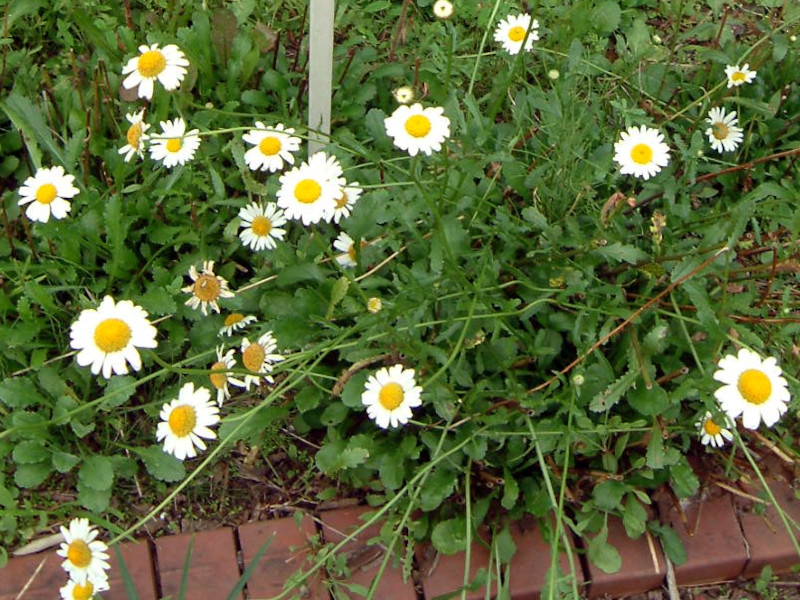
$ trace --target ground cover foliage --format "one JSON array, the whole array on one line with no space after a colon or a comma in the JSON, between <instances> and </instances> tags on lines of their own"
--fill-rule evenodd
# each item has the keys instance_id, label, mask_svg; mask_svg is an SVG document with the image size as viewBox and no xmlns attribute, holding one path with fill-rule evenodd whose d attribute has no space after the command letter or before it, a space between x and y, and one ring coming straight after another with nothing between
<instances>
[{"instance_id":1,"label":"ground cover foliage","mask_svg":"<svg viewBox=\"0 0 800 600\"><path fill-rule=\"evenodd\" d=\"M606 541L608 515L621 515L629 536L658 535L673 561L682 562L682 550L672 529L648 520L649 494L661 486L683 499L698 493L703 480L688 459L705 455L696 424L708 412L721 419L713 374L719 359L744 347L778 359L793 397L797 390L797 212L800 97L800 6L776 0L754 2L622 0L514 3L457 2L449 20L436 19L431 3L346 0L337 3L331 143L325 149L341 161L346 179L364 188L350 216L335 224L291 221L274 249L256 252L239 242L239 210L252 201L275 201L280 175L248 170L242 136L258 121L284 124L307 137L307 6L301 2L155 0L119 3L13 1L5 9L0 114L3 235L0 239L0 458L0 552L75 516L85 516L118 539L162 511L178 494L204 488L215 467L243 449L289 447L306 457L306 480L324 481L303 498L311 503L344 494L362 496L388 519L384 540L412 565L411 542L430 538L441 553L465 550L482 524L492 530L493 557L505 565L514 553L508 522L529 513L539 518L555 549L570 529L586 536L588 558L607 571L619 569L619 554ZM234 392L222 405L217 437L200 457L182 462L164 452L155 437L160 409L188 382L207 388L218 345L234 348L271 330L284 360L274 365L273 382ZM108 295L142 306L158 330L158 348L142 351L142 370L105 379L78 365L70 348L70 324ZM124 161L126 114L145 108L150 125L180 117L202 134L193 160L169 170L147 156ZM422 105L443 107L451 132L441 151L409 157L386 134L384 120L398 107L393 90L409 85ZM423 394L409 424L381 430L365 413L361 395L370 374L394 363L413 369ZM178 45L191 64L179 91L157 89L148 103L122 87L122 68L142 44ZM67 217L40 223L25 219L18 188L40 167L62 166L80 190ZM647 180L622 175L612 158L621 132L640 124L659 129L670 149L669 165ZM185 305L189 268L210 260L235 294L207 316ZM491 37L499 19L527 11L540 21L532 52L509 55ZM715 105L737 111L744 139L734 152L718 153L710 147L705 118ZM732 426L735 442L717 451L731 481L748 462L752 434ZM794 458L796 401L779 423L759 433ZM341 266L332 245L340 231L368 243L355 251L355 268ZM232 337L218 335L226 314L236 311L258 320ZM725 66L748 63L758 76L746 85L728 88ZM553 562L551 597L576 593L575 582ZM153 509L139 521L126 505L142 488ZM380 311L367 310L370 297L381 299Z\"/></svg>"}]
</instances>

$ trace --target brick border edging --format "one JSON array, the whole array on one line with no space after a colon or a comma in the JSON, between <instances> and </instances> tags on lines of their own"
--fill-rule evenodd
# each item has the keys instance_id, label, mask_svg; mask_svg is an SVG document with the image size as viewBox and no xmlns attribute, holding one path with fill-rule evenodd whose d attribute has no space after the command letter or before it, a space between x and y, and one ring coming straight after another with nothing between
<instances>
[{"instance_id":1,"label":"brick border edging","mask_svg":"<svg viewBox=\"0 0 800 600\"><path fill-rule=\"evenodd\" d=\"M364 523L358 517L375 509L364 506L322 511L319 516L301 515L212 530L119 544L119 549L132 576L141 600L149 600L177 592L189 542L194 537L187 598L225 598L264 542L274 535L246 587L250 598L267 598L279 594L286 579L309 563L314 539L335 543ZM774 507L765 504L763 515L754 510L760 488L751 488L739 495L718 490L698 504L688 504L682 509L661 503L662 520L673 525L687 550L688 562L675 568L676 582L681 587L757 577L764 566L770 564L775 574L784 573L800 561ZM577 586L590 598L643 593L664 586L666 563L659 543L647 534L635 540L628 538L618 517L609 517L609 542L619 550L624 565L618 574L605 574L585 559L581 541L570 536L575 551ZM376 597L397 600L429 598L461 588L464 576L465 553L434 558L426 545L416 546L414 576L404 583L396 560L391 561L378 587ZM540 596L549 562L540 559L550 555L550 544L545 542L534 519L526 519L510 527L517 552L509 565L511 598L523 600ZM40 569L23 597L27 600L50 599L67 580L60 566L62 559L53 551L12 559L0 573L0 600L15 600L34 572ZM350 565L350 578L334 578L321 569L303 584L304 598L331 598L326 585L346 590L351 584L368 588L377 570L379 551L366 543L380 531L375 523L343 547L344 561ZM769 485L779 503L793 521L800 522L800 503L790 485L773 479ZM470 579L489 564L489 552L477 539L471 548ZM126 598L115 553L112 547L110 577L112 588L104 598ZM467 593L467 598L484 598L485 587ZM558 559L562 571L569 572L563 553Z\"/></svg>"}]
</instances>

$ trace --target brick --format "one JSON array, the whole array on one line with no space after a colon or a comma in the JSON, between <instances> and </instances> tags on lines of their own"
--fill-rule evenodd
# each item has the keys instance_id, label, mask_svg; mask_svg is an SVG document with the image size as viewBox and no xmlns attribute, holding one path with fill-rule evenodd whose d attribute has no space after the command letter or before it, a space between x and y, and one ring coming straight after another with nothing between
<instances>
[{"instance_id":1,"label":"brick","mask_svg":"<svg viewBox=\"0 0 800 600\"><path fill-rule=\"evenodd\" d=\"M676 507L671 507L667 514L667 520L676 530L684 545L687 555L687 562L674 568L678 585L698 585L734 579L741 574L747 561L747 554L737 517L734 510L730 495L724 494L690 505L683 510L686 520L685 526Z\"/></svg>"},{"instance_id":2,"label":"brick","mask_svg":"<svg viewBox=\"0 0 800 600\"><path fill-rule=\"evenodd\" d=\"M293 517L250 523L237 528L245 569L249 566L258 551L272 535L272 541L262 555L252 575L248 580L247 587L251 598L270 598L278 595L284 590L284 582L294 573L301 569L309 569L313 564L310 559L311 540L317 533L313 518L303 514L299 524ZM300 588L296 588L301 598L316 599L328 599L329 595L325 589L319 571L304 582Z\"/></svg>"},{"instance_id":3,"label":"brick","mask_svg":"<svg viewBox=\"0 0 800 600\"><path fill-rule=\"evenodd\" d=\"M162 595L178 598L184 565L192 534L194 541L190 562L186 598L226 598L237 582L240 576L236 556L236 551L232 528L222 528L217 530L163 537L156 539L156 550Z\"/></svg>"},{"instance_id":4,"label":"brick","mask_svg":"<svg viewBox=\"0 0 800 600\"><path fill-rule=\"evenodd\" d=\"M638 594L660 588L666 576L666 564L659 542L646 532L637 539L628 538L621 519L612 516L608 520L608 542L617 548L623 561L619 572L610 574L604 572L588 561L588 567L591 580L589 586L589 598L597 598L605 596L616 597Z\"/></svg>"},{"instance_id":5,"label":"brick","mask_svg":"<svg viewBox=\"0 0 800 600\"><path fill-rule=\"evenodd\" d=\"M378 570L384 555L384 549L377 544L369 545L368 541L379 534L381 524L374 524L345 545L342 550L345 554L351 575L344 583L353 583L369 588ZM364 523L360 518L364 514L373 511L368 507L354 507L322 512L321 516L323 537L326 542L338 543ZM416 600L416 594L412 580L403 583L402 573L396 558L392 558L383 573L374 597L395 600ZM346 593L346 587L342 586Z\"/></svg>"},{"instance_id":6,"label":"brick","mask_svg":"<svg viewBox=\"0 0 800 600\"><path fill-rule=\"evenodd\" d=\"M10 559L6 566L0 570L0 600L15 600L20 592L30 580L30 585L23 596L24 600L49 600L60 597L58 590L68 582L68 574L60 566L64 559L56 554L55 550L45 553L39 553ZM37 574L36 571L41 563L42 567Z\"/></svg>"},{"instance_id":7,"label":"brick","mask_svg":"<svg viewBox=\"0 0 800 600\"><path fill-rule=\"evenodd\" d=\"M136 542L127 542L119 544L117 546L137 592L139 600L157 600L156 589L152 555L148 541L143 540ZM111 547L108 552L109 556L109 563L112 568L108 571L110 590L102 594L103 598L111 599L118 598L122 600L127 598L115 548Z\"/></svg>"},{"instance_id":8,"label":"brick","mask_svg":"<svg viewBox=\"0 0 800 600\"><path fill-rule=\"evenodd\" d=\"M466 553L462 552L452 555L437 554L436 549L428 542L417 547L417 560L420 567L421 581L426 598L431 598L455 592L462 589L464 582L464 571L466 563ZM482 568L487 578L491 574L491 596L497 593L496 574L493 562L490 574L490 551L487 543L482 540L473 540L470 549L469 576L468 582L473 582ZM486 595L486 584L466 593L466 600L483 600Z\"/></svg>"}]
</instances>

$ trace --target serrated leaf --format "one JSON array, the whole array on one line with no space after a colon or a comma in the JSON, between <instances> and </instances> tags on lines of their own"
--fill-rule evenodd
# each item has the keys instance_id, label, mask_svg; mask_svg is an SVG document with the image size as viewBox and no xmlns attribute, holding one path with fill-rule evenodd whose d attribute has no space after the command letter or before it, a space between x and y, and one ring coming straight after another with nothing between
<instances>
[{"instance_id":1,"label":"serrated leaf","mask_svg":"<svg viewBox=\"0 0 800 600\"><path fill-rule=\"evenodd\" d=\"M639 414L647 416L654 416L662 413L670 404L668 395L664 389L655 384L650 390L642 383L629 391L627 395L627 401Z\"/></svg>"},{"instance_id":2,"label":"serrated leaf","mask_svg":"<svg viewBox=\"0 0 800 600\"><path fill-rule=\"evenodd\" d=\"M169 483L179 481L183 479L186 475L185 467L183 462L171 455L164 452L161 446L155 446L136 449L136 454L141 458L148 473L157 479Z\"/></svg>"},{"instance_id":3,"label":"serrated leaf","mask_svg":"<svg viewBox=\"0 0 800 600\"><path fill-rule=\"evenodd\" d=\"M152 287L143 295L139 299L139 303L146 311L152 315L157 316L174 313L177 309L177 305L172 294L166 290L162 285L156 287Z\"/></svg>"},{"instance_id":4,"label":"serrated leaf","mask_svg":"<svg viewBox=\"0 0 800 600\"><path fill-rule=\"evenodd\" d=\"M127 375L113 377L107 385L105 389L104 398L101 404L102 408L107 409L114 408L122 405L132 396L136 389L136 379Z\"/></svg>"},{"instance_id":5,"label":"serrated leaf","mask_svg":"<svg viewBox=\"0 0 800 600\"><path fill-rule=\"evenodd\" d=\"M111 488L100 490L94 489L79 482L77 487L78 491L78 500L82 506L91 511L97 513L104 512L109 506L111 494Z\"/></svg>"},{"instance_id":6,"label":"serrated leaf","mask_svg":"<svg viewBox=\"0 0 800 600\"><path fill-rule=\"evenodd\" d=\"M466 521L462 516L438 522L434 528L431 535L431 541L436 550L443 554L448 555L456 554L466 548Z\"/></svg>"},{"instance_id":7,"label":"serrated leaf","mask_svg":"<svg viewBox=\"0 0 800 600\"><path fill-rule=\"evenodd\" d=\"M387 489L392 490L400 489L404 480L405 473L403 456L399 453L390 451L384 454L381 458L379 469L379 475L382 482Z\"/></svg>"},{"instance_id":8,"label":"serrated leaf","mask_svg":"<svg viewBox=\"0 0 800 600\"><path fill-rule=\"evenodd\" d=\"M78 476L79 482L84 486L98 491L110 489L113 483L114 475L112 462L108 458L101 456L92 456L85 459L79 471Z\"/></svg>"},{"instance_id":9,"label":"serrated leaf","mask_svg":"<svg viewBox=\"0 0 800 600\"><path fill-rule=\"evenodd\" d=\"M344 450L341 455L341 463L343 468L353 468L362 464L369 458L369 452L365 448L355 447L351 447Z\"/></svg>"},{"instance_id":10,"label":"serrated leaf","mask_svg":"<svg viewBox=\"0 0 800 600\"><path fill-rule=\"evenodd\" d=\"M501 500L501 505L507 510L511 510L515 505L519 497L519 485L507 469L504 472L504 485L503 496Z\"/></svg>"},{"instance_id":11,"label":"serrated leaf","mask_svg":"<svg viewBox=\"0 0 800 600\"><path fill-rule=\"evenodd\" d=\"M592 495L598 508L608 511L615 511L621 507L621 502L626 490L626 486L623 482L609 479L595 486Z\"/></svg>"},{"instance_id":12,"label":"serrated leaf","mask_svg":"<svg viewBox=\"0 0 800 600\"><path fill-rule=\"evenodd\" d=\"M41 442L35 441L23 441L16 445L12 453L12 458L17 465L38 463L50 459L50 453Z\"/></svg>"},{"instance_id":13,"label":"serrated leaf","mask_svg":"<svg viewBox=\"0 0 800 600\"><path fill-rule=\"evenodd\" d=\"M669 559L677 566L684 564L688 558L682 542L676 531L672 527L653 522L650 522L650 529L662 540L662 548Z\"/></svg>"},{"instance_id":14,"label":"serrated leaf","mask_svg":"<svg viewBox=\"0 0 800 600\"><path fill-rule=\"evenodd\" d=\"M646 465L651 468L656 469L664 467L666 463L666 457L661 432L657 424L654 424L648 445L646 455Z\"/></svg>"},{"instance_id":15,"label":"serrated leaf","mask_svg":"<svg viewBox=\"0 0 800 600\"><path fill-rule=\"evenodd\" d=\"M522 216L525 221L531 225L534 230L538 231L547 232L550 230L550 226L545 216L534 206L528 206L522 210Z\"/></svg>"},{"instance_id":16,"label":"serrated leaf","mask_svg":"<svg viewBox=\"0 0 800 600\"><path fill-rule=\"evenodd\" d=\"M604 527L599 534L589 541L587 551L587 555L590 561L601 570L606 573L617 573L621 568L623 562L617 548L607 542L608 529Z\"/></svg>"},{"instance_id":17,"label":"serrated leaf","mask_svg":"<svg viewBox=\"0 0 800 600\"><path fill-rule=\"evenodd\" d=\"M37 463L18 465L14 473L14 481L18 487L27 488L33 488L43 483L50 473L52 469L50 461L49 460Z\"/></svg>"},{"instance_id":18,"label":"serrated leaf","mask_svg":"<svg viewBox=\"0 0 800 600\"><path fill-rule=\"evenodd\" d=\"M670 473L672 480L672 488L678 498L687 498L692 496L699 490L699 480L690 465L684 461L670 467Z\"/></svg>"},{"instance_id":19,"label":"serrated leaf","mask_svg":"<svg viewBox=\"0 0 800 600\"><path fill-rule=\"evenodd\" d=\"M294 398L294 404L301 413L312 410L318 407L322 399L322 392L319 388L309 385L300 390L300 391Z\"/></svg>"},{"instance_id":20,"label":"serrated leaf","mask_svg":"<svg viewBox=\"0 0 800 600\"><path fill-rule=\"evenodd\" d=\"M28 377L21 377L8 378L0 382L0 400L7 406L11 408L23 408L42 403L42 398L39 394L34 383Z\"/></svg>"},{"instance_id":21,"label":"serrated leaf","mask_svg":"<svg viewBox=\"0 0 800 600\"><path fill-rule=\"evenodd\" d=\"M649 260L650 258L647 253L636 247L617 242L608 246L601 247L594 249L595 254L607 260L623 261L635 265Z\"/></svg>"},{"instance_id":22,"label":"serrated leaf","mask_svg":"<svg viewBox=\"0 0 800 600\"><path fill-rule=\"evenodd\" d=\"M80 460L79 457L72 454L60 451L57 451L52 454L52 463L54 468L60 473L66 473L76 466Z\"/></svg>"},{"instance_id":23,"label":"serrated leaf","mask_svg":"<svg viewBox=\"0 0 800 600\"><path fill-rule=\"evenodd\" d=\"M629 494L626 499L625 506L622 516L623 525L627 534L631 539L635 539L642 535L646 529L647 517L647 512L635 495Z\"/></svg>"},{"instance_id":24,"label":"serrated leaf","mask_svg":"<svg viewBox=\"0 0 800 600\"><path fill-rule=\"evenodd\" d=\"M457 475L455 471L442 467L436 467L428 477L426 481L420 496L420 505L423 510L427 512L436 508L453 493L457 484Z\"/></svg>"},{"instance_id":25,"label":"serrated leaf","mask_svg":"<svg viewBox=\"0 0 800 600\"><path fill-rule=\"evenodd\" d=\"M330 304L326 315L326 319L330 319L333 315L335 308L346 295L350 285L350 279L343 276L336 281L332 287L331 294Z\"/></svg>"},{"instance_id":26,"label":"serrated leaf","mask_svg":"<svg viewBox=\"0 0 800 600\"><path fill-rule=\"evenodd\" d=\"M589 407L591 411L598 412L608 410L616 404L630 388L636 380L639 375L637 371L630 371L625 374L613 382L604 390L596 395L591 401Z\"/></svg>"},{"instance_id":27,"label":"serrated leaf","mask_svg":"<svg viewBox=\"0 0 800 600\"><path fill-rule=\"evenodd\" d=\"M360 371L351 377L344 386L341 397L343 403L350 408L358 408L363 407L361 396L366 382L369 376L368 371Z\"/></svg>"}]
</instances>

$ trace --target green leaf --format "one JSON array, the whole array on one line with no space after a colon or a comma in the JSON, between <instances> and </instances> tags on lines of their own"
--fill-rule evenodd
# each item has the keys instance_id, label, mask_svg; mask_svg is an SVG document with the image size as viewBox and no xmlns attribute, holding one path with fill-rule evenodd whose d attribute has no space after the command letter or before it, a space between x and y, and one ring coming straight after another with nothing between
<instances>
[{"instance_id":1,"label":"green leaf","mask_svg":"<svg viewBox=\"0 0 800 600\"><path fill-rule=\"evenodd\" d=\"M24 488L33 488L43 483L50 473L52 468L49 460L37 463L19 465L14 472L14 480L17 486Z\"/></svg>"},{"instance_id":2,"label":"green leaf","mask_svg":"<svg viewBox=\"0 0 800 600\"><path fill-rule=\"evenodd\" d=\"M7 406L11 408L23 408L42 403L43 399L39 394L35 385L28 377L20 377L8 378L0 382L0 400Z\"/></svg>"},{"instance_id":3,"label":"green leaf","mask_svg":"<svg viewBox=\"0 0 800 600\"><path fill-rule=\"evenodd\" d=\"M699 481L690 465L683 459L684 461L670 467L670 473L672 480L672 489L679 498L687 498L692 496L699 490Z\"/></svg>"},{"instance_id":4,"label":"green leaf","mask_svg":"<svg viewBox=\"0 0 800 600\"><path fill-rule=\"evenodd\" d=\"M50 453L41 442L35 441L23 441L16 445L12 453L12 458L17 465L38 463L50 459Z\"/></svg>"},{"instance_id":5,"label":"green leaf","mask_svg":"<svg viewBox=\"0 0 800 600\"><path fill-rule=\"evenodd\" d=\"M452 555L464 550L466 547L466 522L464 517L457 517L438 522L431 533L431 540L436 550L445 555Z\"/></svg>"},{"instance_id":6,"label":"green leaf","mask_svg":"<svg viewBox=\"0 0 800 600\"><path fill-rule=\"evenodd\" d=\"M326 315L326 319L330 319L333 315L335 308L347 294L347 291L350 285L350 280L346 277L343 276L335 282L331 290L331 295L330 304Z\"/></svg>"},{"instance_id":7,"label":"green leaf","mask_svg":"<svg viewBox=\"0 0 800 600\"><path fill-rule=\"evenodd\" d=\"M169 483L179 481L183 479L186 475L185 467L183 462L171 455L164 452L161 446L155 445L149 447L136 449L137 455L141 458L148 473L157 479Z\"/></svg>"},{"instance_id":8,"label":"green leaf","mask_svg":"<svg viewBox=\"0 0 800 600\"><path fill-rule=\"evenodd\" d=\"M5 102L0 101L0 107L6 114L17 129L21 130L27 141L26 147L37 170L42 166L41 154L37 147L42 147L50 151L54 163L63 166L68 173L72 169L73 165L67 163L61 149L55 143L50 129L45 123L41 111L37 109L37 103L13 91L7 98Z\"/></svg>"},{"instance_id":9,"label":"green leaf","mask_svg":"<svg viewBox=\"0 0 800 600\"><path fill-rule=\"evenodd\" d=\"M105 389L104 398L101 404L101 408L108 409L118 407L125 403L134 393L136 389L136 378L126 375L114 377L109 381Z\"/></svg>"},{"instance_id":10,"label":"green leaf","mask_svg":"<svg viewBox=\"0 0 800 600\"><path fill-rule=\"evenodd\" d=\"M405 476L404 459L401 453L392 451L388 451L381 457L379 469L379 475L382 482L387 489L392 490L398 489L402 486Z\"/></svg>"},{"instance_id":11,"label":"green leaf","mask_svg":"<svg viewBox=\"0 0 800 600\"><path fill-rule=\"evenodd\" d=\"M455 471L442 467L435 467L426 480L420 496L420 507L427 512L435 509L446 499L451 496L457 484L457 475Z\"/></svg>"},{"instance_id":12,"label":"green leaf","mask_svg":"<svg viewBox=\"0 0 800 600\"><path fill-rule=\"evenodd\" d=\"M139 304L152 315L157 316L174 313L177 309L177 305L171 293L167 291L165 287L161 286L155 287L149 289L145 294L139 297Z\"/></svg>"},{"instance_id":13,"label":"green leaf","mask_svg":"<svg viewBox=\"0 0 800 600\"><path fill-rule=\"evenodd\" d=\"M628 403L639 413L646 416L654 416L663 413L670 403L669 398L665 390L656 384L650 390L643 383L633 388L627 395Z\"/></svg>"},{"instance_id":14,"label":"green leaf","mask_svg":"<svg viewBox=\"0 0 800 600\"><path fill-rule=\"evenodd\" d=\"M79 481L84 487L99 491L110 489L113 483L114 475L112 462L106 457L100 456L92 456L85 459L79 471L78 476Z\"/></svg>"},{"instance_id":15,"label":"green leaf","mask_svg":"<svg viewBox=\"0 0 800 600\"><path fill-rule=\"evenodd\" d=\"M614 261L623 261L634 265L649 260L649 255L640 249L629 245L623 245L620 241L608 246L596 248L593 253L604 259Z\"/></svg>"},{"instance_id":16,"label":"green leaf","mask_svg":"<svg viewBox=\"0 0 800 600\"><path fill-rule=\"evenodd\" d=\"M608 410L616 404L630 388L636 380L639 375L637 371L629 371L609 385L606 389L596 395L591 401L589 406L590 410L597 412Z\"/></svg>"},{"instance_id":17,"label":"green leaf","mask_svg":"<svg viewBox=\"0 0 800 600\"><path fill-rule=\"evenodd\" d=\"M504 469L504 490L501 505L507 510L511 510L515 505L519 497L519 485L508 470Z\"/></svg>"},{"instance_id":18,"label":"green leaf","mask_svg":"<svg viewBox=\"0 0 800 600\"><path fill-rule=\"evenodd\" d=\"M337 425L346 419L350 411L341 401L333 401L327 405L320 416L320 422L325 426L333 426Z\"/></svg>"},{"instance_id":19,"label":"green leaf","mask_svg":"<svg viewBox=\"0 0 800 600\"><path fill-rule=\"evenodd\" d=\"M318 407L322 399L322 392L319 388L309 385L300 390L300 391L294 398L294 404L301 413L307 412Z\"/></svg>"},{"instance_id":20,"label":"green leaf","mask_svg":"<svg viewBox=\"0 0 800 600\"><path fill-rule=\"evenodd\" d=\"M343 389L341 398L344 405L353 408L363 408L361 397L366 382L369 376L369 372L365 371L360 371L354 375L348 380Z\"/></svg>"},{"instance_id":21,"label":"green leaf","mask_svg":"<svg viewBox=\"0 0 800 600\"><path fill-rule=\"evenodd\" d=\"M550 232L550 226L545 216L534 206L528 206L522 210L522 216L525 221L530 224L535 231Z\"/></svg>"},{"instance_id":22,"label":"green leaf","mask_svg":"<svg viewBox=\"0 0 800 600\"><path fill-rule=\"evenodd\" d=\"M621 557L617 549L612 545L607 542L607 537L608 531L605 525L599 534L589 541L587 551L587 555L590 561L601 570L606 573L616 573L621 569L622 563Z\"/></svg>"},{"instance_id":23,"label":"green leaf","mask_svg":"<svg viewBox=\"0 0 800 600\"><path fill-rule=\"evenodd\" d=\"M341 463L343 468L353 468L362 464L369 458L369 451L364 448L356 447L351 447L344 450L341 455Z\"/></svg>"},{"instance_id":24,"label":"green leaf","mask_svg":"<svg viewBox=\"0 0 800 600\"><path fill-rule=\"evenodd\" d=\"M499 559L502 564L509 564L517 550L517 548L510 531L507 523L500 532L495 535L493 540L497 547Z\"/></svg>"},{"instance_id":25,"label":"green leaf","mask_svg":"<svg viewBox=\"0 0 800 600\"><path fill-rule=\"evenodd\" d=\"M60 451L57 451L52 454L52 463L54 468L60 473L66 473L76 466L80 460L79 457L72 454Z\"/></svg>"},{"instance_id":26,"label":"green leaf","mask_svg":"<svg viewBox=\"0 0 800 600\"><path fill-rule=\"evenodd\" d=\"M606 0L598 4L592 12L592 25L601 33L611 33L619 27L622 12L618 3L613 0Z\"/></svg>"},{"instance_id":27,"label":"green leaf","mask_svg":"<svg viewBox=\"0 0 800 600\"><path fill-rule=\"evenodd\" d=\"M344 440L336 440L325 443L315 454L315 460L317 467L327 475L332 475L341 468L341 455L348 443Z\"/></svg>"},{"instance_id":28,"label":"green leaf","mask_svg":"<svg viewBox=\"0 0 800 600\"><path fill-rule=\"evenodd\" d=\"M79 481L77 488L78 490L78 500L82 506L91 511L96 513L100 513L106 510L109 506L111 494L111 488L101 490L97 490L84 485Z\"/></svg>"},{"instance_id":29,"label":"green leaf","mask_svg":"<svg viewBox=\"0 0 800 600\"><path fill-rule=\"evenodd\" d=\"M609 479L595 486L592 494L598 508L608 511L613 511L621 508L621 502L626 490L626 486L623 482Z\"/></svg>"},{"instance_id":30,"label":"green leaf","mask_svg":"<svg viewBox=\"0 0 800 600\"><path fill-rule=\"evenodd\" d=\"M657 424L654 424L648 445L646 455L646 465L651 468L656 469L664 467L666 463L666 457L660 429Z\"/></svg>"},{"instance_id":31,"label":"green leaf","mask_svg":"<svg viewBox=\"0 0 800 600\"><path fill-rule=\"evenodd\" d=\"M684 564L688 558L682 542L676 531L672 527L654 522L650 522L649 526L652 532L656 534L662 541L662 548L669 559L677 566Z\"/></svg>"},{"instance_id":32,"label":"green leaf","mask_svg":"<svg viewBox=\"0 0 800 600\"><path fill-rule=\"evenodd\" d=\"M647 513L645 509L634 494L628 494L626 499L625 506L622 516L623 525L627 534L631 539L635 539L641 536L644 532L646 528L647 518Z\"/></svg>"}]
</instances>

